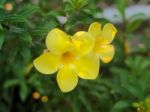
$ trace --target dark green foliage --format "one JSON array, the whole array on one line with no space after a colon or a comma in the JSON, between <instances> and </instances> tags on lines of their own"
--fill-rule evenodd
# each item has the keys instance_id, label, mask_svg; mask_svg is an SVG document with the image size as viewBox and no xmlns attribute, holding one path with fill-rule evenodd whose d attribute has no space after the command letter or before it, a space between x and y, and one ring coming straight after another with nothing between
<instances>
[{"instance_id":1,"label":"dark green foliage","mask_svg":"<svg viewBox=\"0 0 150 112\"><path fill-rule=\"evenodd\" d=\"M34 0L0 0L0 84L0 112L136 112L137 110L140 112L150 112L150 64L150 31L150 25L149 21L144 22L144 15L140 13L135 15L130 19L131 21L126 20L125 15L125 8L132 2L128 0L62 0L40 0L39 3L33 3ZM78 85L74 91L65 94L60 92L56 80L56 74L52 75L43 75L36 70L35 69L32 64L33 59L40 55L46 47L45 46L45 37L50 30L57 27L71 34L75 33L77 31L87 30L88 26L95 21L101 22L103 24L109 22L107 19L97 15L103 13L103 9L100 4L113 5L117 7L123 20L123 23L116 25L118 32L116 37L113 43L116 49L116 53L112 62L108 64L101 64L100 73L99 77L95 80L90 81L88 80L80 80ZM5 5L8 2L13 4L14 9L10 11L6 10ZM34 99L32 95L35 91L40 93L40 99ZM59 15L68 18L63 24L58 18ZM45 94L50 99L45 104L41 99ZM127 41L130 46L125 46ZM126 51L130 49L130 53Z\"/></svg>"}]
</instances>

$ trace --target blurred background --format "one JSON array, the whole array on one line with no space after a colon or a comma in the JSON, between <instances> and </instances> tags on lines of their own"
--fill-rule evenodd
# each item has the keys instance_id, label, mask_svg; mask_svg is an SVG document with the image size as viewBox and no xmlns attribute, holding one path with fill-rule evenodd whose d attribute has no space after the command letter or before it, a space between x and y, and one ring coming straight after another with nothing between
<instances>
[{"instance_id":1,"label":"blurred background","mask_svg":"<svg viewBox=\"0 0 150 112\"><path fill-rule=\"evenodd\" d=\"M150 112L150 0L0 0L0 112ZM32 64L33 59L40 55L46 47L45 46L45 37L50 30L57 27L73 35L76 31L87 30L89 25L95 21L97 21L104 25L106 23L111 22L117 27L118 31L113 43L115 45L116 51L114 59L108 64L101 63L100 74L96 80L88 81L90 80L80 80L76 89L68 93L61 93L55 79L57 75L43 75L36 70L35 69Z\"/></svg>"}]
</instances>

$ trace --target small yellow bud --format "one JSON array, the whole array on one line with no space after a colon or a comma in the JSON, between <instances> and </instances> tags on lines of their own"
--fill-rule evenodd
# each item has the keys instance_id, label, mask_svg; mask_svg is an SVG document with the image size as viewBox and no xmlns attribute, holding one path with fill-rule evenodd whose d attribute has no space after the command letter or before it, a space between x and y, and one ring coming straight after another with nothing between
<instances>
[{"instance_id":1,"label":"small yellow bud","mask_svg":"<svg viewBox=\"0 0 150 112\"><path fill-rule=\"evenodd\" d=\"M137 112L141 112L141 108L139 106L137 109Z\"/></svg>"},{"instance_id":2,"label":"small yellow bud","mask_svg":"<svg viewBox=\"0 0 150 112\"><path fill-rule=\"evenodd\" d=\"M46 103L48 100L48 96L42 96L41 99L41 101Z\"/></svg>"},{"instance_id":3,"label":"small yellow bud","mask_svg":"<svg viewBox=\"0 0 150 112\"><path fill-rule=\"evenodd\" d=\"M13 4L11 3L7 3L4 5L4 9L8 11L14 10L13 9Z\"/></svg>"},{"instance_id":4,"label":"small yellow bud","mask_svg":"<svg viewBox=\"0 0 150 112\"><path fill-rule=\"evenodd\" d=\"M34 92L32 95L33 99L39 99L40 97L40 93L38 92Z\"/></svg>"}]
</instances>

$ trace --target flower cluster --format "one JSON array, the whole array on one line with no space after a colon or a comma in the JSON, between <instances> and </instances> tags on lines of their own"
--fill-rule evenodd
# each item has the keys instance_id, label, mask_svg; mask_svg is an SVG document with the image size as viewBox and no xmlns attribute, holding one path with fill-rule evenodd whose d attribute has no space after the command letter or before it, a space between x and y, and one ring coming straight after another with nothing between
<instances>
[{"instance_id":1,"label":"flower cluster","mask_svg":"<svg viewBox=\"0 0 150 112\"><path fill-rule=\"evenodd\" d=\"M83 79L96 79L99 73L100 63L99 59L100 60L105 63L107 63L111 61L114 55L114 46L112 45L111 44L117 31L113 24L108 23L102 28L101 29L101 24L97 22L95 22L90 25L88 31L80 31L74 34L73 36L69 35L57 28L54 29L49 32L46 38L46 46L48 50L49 51L45 52L33 61L33 63L36 69L40 72L44 74L52 74L58 71L57 76L57 82L59 87L62 92L67 92L73 90L76 86L78 82L78 77L82 78Z\"/></svg>"}]
</instances>

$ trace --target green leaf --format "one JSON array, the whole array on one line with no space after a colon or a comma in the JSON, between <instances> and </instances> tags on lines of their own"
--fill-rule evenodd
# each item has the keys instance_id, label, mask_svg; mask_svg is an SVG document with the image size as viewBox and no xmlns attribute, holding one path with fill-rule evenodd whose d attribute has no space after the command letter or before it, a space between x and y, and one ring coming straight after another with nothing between
<instances>
[{"instance_id":1,"label":"green leaf","mask_svg":"<svg viewBox=\"0 0 150 112\"><path fill-rule=\"evenodd\" d=\"M115 104L111 111L112 112L122 112L120 111L130 106L128 101L121 100L116 103Z\"/></svg>"},{"instance_id":2,"label":"green leaf","mask_svg":"<svg viewBox=\"0 0 150 112\"><path fill-rule=\"evenodd\" d=\"M125 16L125 12L126 0L116 0L116 2L117 8L120 13L123 19Z\"/></svg>"},{"instance_id":3,"label":"green leaf","mask_svg":"<svg viewBox=\"0 0 150 112\"><path fill-rule=\"evenodd\" d=\"M14 15L1 16L0 19L0 21L4 21L13 22L26 22L26 19L22 16L14 14Z\"/></svg>"},{"instance_id":4,"label":"green leaf","mask_svg":"<svg viewBox=\"0 0 150 112\"><path fill-rule=\"evenodd\" d=\"M24 62L29 63L31 60L31 54L30 47L24 46L26 45L21 44L20 47L20 49L19 49L22 56L24 60Z\"/></svg>"},{"instance_id":5,"label":"green leaf","mask_svg":"<svg viewBox=\"0 0 150 112\"><path fill-rule=\"evenodd\" d=\"M31 34L35 36L42 36L47 34L47 32L51 29L47 29L46 27L36 27L36 28L31 30Z\"/></svg>"},{"instance_id":6,"label":"green leaf","mask_svg":"<svg viewBox=\"0 0 150 112\"><path fill-rule=\"evenodd\" d=\"M0 9L3 9L3 6L0 2Z\"/></svg>"},{"instance_id":7,"label":"green leaf","mask_svg":"<svg viewBox=\"0 0 150 112\"><path fill-rule=\"evenodd\" d=\"M67 12L72 12L74 9L69 2L65 2L67 3L64 3L64 11Z\"/></svg>"},{"instance_id":8,"label":"green leaf","mask_svg":"<svg viewBox=\"0 0 150 112\"><path fill-rule=\"evenodd\" d=\"M4 34L2 30L0 30L0 49L1 49L4 42Z\"/></svg>"},{"instance_id":9,"label":"green leaf","mask_svg":"<svg viewBox=\"0 0 150 112\"><path fill-rule=\"evenodd\" d=\"M91 105L89 101L87 101L87 99L83 91L80 90L79 98L80 100L84 105L87 111L88 112L92 112L92 107L89 105Z\"/></svg>"},{"instance_id":10,"label":"green leaf","mask_svg":"<svg viewBox=\"0 0 150 112\"><path fill-rule=\"evenodd\" d=\"M0 0L0 10L2 8L3 9L4 2L7 0Z\"/></svg>"},{"instance_id":11,"label":"green leaf","mask_svg":"<svg viewBox=\"0 0 150 112\"><path fill-rule=\"evenodd\" d=\"M76 11L82 8L88 4L89 0L64 0L65 6L64 4L65 8L64 7L65 11L66 12L72 11L70 12Z\"/></svg>"},{"instance_id":12,"label":"green leaf","mask_svg":"<svg viewBox=\"0 0 150 112\"><path fill-rule=\"evenodd\" d=\"M0 25L0 30L3 30L1 23Z\"/></svg>"},{"instance_id":13,"label":"green leaf","mask_svg":"<svg viewBox=\"0 0 150 112\"><path fill-rule=\"evenodd\" d=\"M138 98L143 98L144 97L143 94L144 94L143 91L141 91L140 87L136 85L132 86L134 85L128 85L130 84L126 85L125 86L125 87L128 91L129 92L134 96Z\"/></svg>"},{"instance_id":14,"label":"green leaf","mask_svg":"<svg viewBox=\"0 0 150 112\"><path fill-rule=\"evenodd\" d=\"M20 86L20 90L19 94L22 101L25 101L27 97L29 92L27 84L24 82L22 82Z\"/></svg>"},{"instance_id":15,"label":"green leaf","mask_svg":"<svg viewBox=\"0 0 150 112\"><path fill-rule=\"evenodd\" d=\"M136 102L135 102L131 105L136 108L140 106L140 103Z\"/></svg>"},{"instance_id":16,"label":"green leaf","mask_svg":"<svg viewBox=\"0 0 150 112\"><path fill-rule=\"evenodd\" d=\"M9 32L17 33L21 33L25 31L23 28L20 28L15 26L11 26L9 30L11 31Z\"/></svg>"},{"instance_id":17,"label":"green leaf","mask_svg":"<svg viewBox=\"0 0 150 112\"><path fill-rule=\"evenodd\" d=\"M127 32L132 32L136 30L140 27L144 20L144 14L138 13L140 14L136 14L130 17L132 18L129 20L131 20L127 25Z\"/></svg>"},{"instance_id":18,"label":"green leaf","mask_svg":"<svg viewBox=\"0 0 150 112\"><path fill-rule=\"evenodd\" d=\"M17 14L24 17L28 17L32 15L33 13L37 12L39 8L36 6L28 4L28 5L23 6L20 11L19 10Z\"/></svg>"},{"instance_id":19,"label":"green leaf","mask_svg":"<svg viewBox=\"0 0 150 112\"><path fill-rule=\"evenodd\" d=\"M57 21L53 20L52 20L48 22L46 22L42 24L37 25L37 27L33 28L35 29L30 30L30 34L33 36L41 36L45 35L53 28L57 27L59 25Z\"/></svg>"},{"instance_id":20,"label":"green leaf","mask_svg":"<svg viewBox=\"0 0 150 112\"><path fill-rule=\"evenodd\" d=\"M31 45L33 45L32 39L31 35L27 32L25 32L27 31L23 32L20 34L18 35L20 35L20 39L30 44Z\"/></svg>"},{"instance_id":21,"label":"green leaf","mask_svg":"<svg viewBox=\"0 0 150 112\"><path fill-rule=\"evenodd\" d=\"M19 85L20 84L20 80L16 79L12 79L5 81L5 82L3 87L6 88L12 87L16 85Z\"/></svg>"},{"instance_id":22,"label":"green leaf","mask_svg":"<svg viewBox=\"0 0 150 112\"><path fill-rule=\"evenodd\" d=\"M80 2L78 3L80 8L81 8L87 5L89 1L90 0L77 0Z\"/></svg>"}]
</instances>

